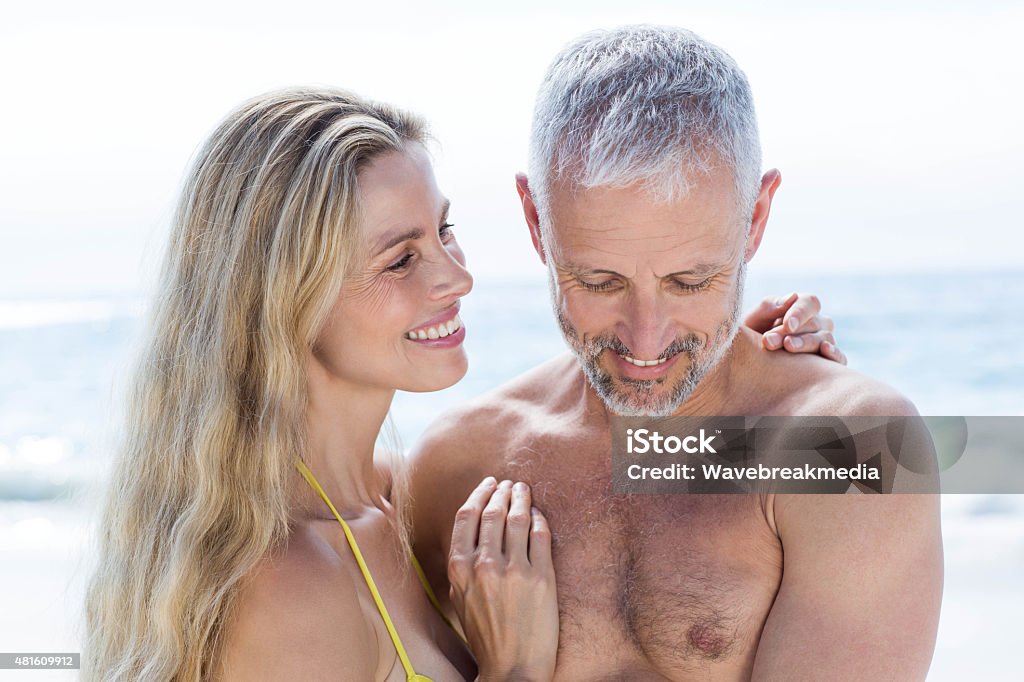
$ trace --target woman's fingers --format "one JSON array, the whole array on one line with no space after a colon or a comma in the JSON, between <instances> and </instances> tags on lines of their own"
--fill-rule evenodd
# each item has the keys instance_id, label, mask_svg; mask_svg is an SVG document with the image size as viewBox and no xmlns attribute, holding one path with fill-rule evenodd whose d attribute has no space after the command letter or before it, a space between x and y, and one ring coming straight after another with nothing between
<instances>
[{"instance_id":1,"label":"woman's fingers","mask_svg":"<svg viewBox=\"0 0 1024 682\"><path fill-rule=\"evenodd\" d=\"M787 335L798 335L819 332L833 332L835 327L833 319L819 313L808 317L800 321L799 327L794 331L792 328L792 322L798 318L791 318L788 323L780 323L779 329L775 330Z\"/></svg>"},{"instance_id":2,"label":"woman's fingers","mask_svg":"<svg viewBox=\"0 0 1024 682\"><path fill-rule=\"evenodd\" d=\"M827 331L815 331L786 337L784 343L785 349L790 352L797 353L818 353L823 343L835 344L835 339L832 333Z\"/></svg>"},{"instance_id":3,"label":"woman's fingers","mask_svg":"<svg viewBox=\"0 0 1024 682\"><path fill-rule=\"evenodd\" d=\"M771 327L764 331L761 342L763 347L768 350L783 350L793 353L816 353L841 364L847 364L846 356L838 347L833 334L835 327L834 321L826 315L821 314L821 301L816 295L803 293L804 294L791 294L787 299L778 299L777 303L786 309L782 316L772 320ZM763 302L762 307L765 313L769 306Z\"/></svg>"},{"instance_id":4,"label":"woman's fingers","mask_svg":"<svg viewBox=\"0 0 1024 682\"><path fill-rule=\"evenodd\" d=\"M453 556L449 562L452 600L478 665L479 679L552 679L556 659L559 628L556 580L551 559L551 536L546 519L532 505L532 493L529 486L521 482L503 481L493 488L479 513L478 541L472 552L465 556Z\"/></svg>"},{"instance_id":5,"label":"woman's fingers","mask_svg":"<svg viewBox=\"0 0 1024 682\"><path fill-rule=\"evenodd\" d=\"M522 482L516 482L512 488L510 506L505 526L505 551L510 562L528 562L528 550L532 521L530 512L532 503L530 487Z\"/></svg>"},{"instance_id":6,"label":"woman's fingers","mask_svg":"<svg viewBox=\"0 0 1024 682\"><path fill-rule=\"evenodd\" d=\"M833 341L826 341L821 344L821 354L827 358L835 361L843 365L847 365L848 361L846 356Z\"/></svg>"},{"instance_id":7,"label":"woman's fingers","mask_svg":"<svg viewBox=\"0 0 1024 682\"><path fill-rule=\"evenodd\" d=\"M754 309L749 312L744 321L744 325L760 333L764 333L773 327L782 323L774 320L778 319L798 299L798 294L794 293L787 297L779 297L769 296L762 300Z\"/></svg>"},{"instance_id":8,"label":"woman's fingers","mask_svg":"<svg viewBox=\"0 0 1024 682\"><path fill-rule=\"evenodd\" d=\"M512 488L512 481L504 480L497 486L483 510L481 518L478 544L482 558L494 558L501 557L503 553L503 544L505 532L506 518L508 514Z\"/></svg>"},{"instance_id":9,"label":"woman's fingers","mask_svg":"<svg viewBox=\"0 0 1024 682\"><path fill-rule=\"evenodd\" d=\"M450 556L470 556L477 547L478 535L482 514L487 503L491 497L496 485L494 477L489 476L480 483L456 513L453 529Z\"/></svg>"},{"instance_id":10,"label":"woman's fingers","mask_svg":"<svg viewBox=\"0 0 1024 682\"><path fill-rule=\"evenodd\" d=\"M818 353L827 359L832 360L844 365L848 362L846 356L838 346L829 324L816 323L818 328L813 331L805 331L795 334L784 334L780 327L765 334L762 343L767 350L776 350L783 349L792 353Z\"/></svg>"},{"instance_id":11,"label":"woman's fingers","mask_svg":"<svg viewBox=\"0 0 1024 682\"><path fill-rule=\"evenodd\" d=\"M531 508L531 526L529 540L529 561L536 568L551 567L551 533L546 518L537 508Z\"/></svg>"},{"instance_id":12,"label":"woman's fingers","mask_svg":"<svg viewBox=\"0 0 1024 682\"><path fill-rule=\"evenodd\" d=\"M800 293L783 315L782 326L785 333L790 334L798 333L812 318L816 318L822 309L819 298L812 294L806 294Z\"/></svg>"},{"instance_id":13,"label":"woman's fingers","mask_svg":"<svg viewBox=\"0 0 1024 682\"><path fill-rule=\"evenodd\" d=\"M762 338L762 346L770 350L776 350L783 347L785 342L818 332L831 332L835 329L833 321L827 316L816 315L808 318L800 324L799 328L794 331L783 323L781 319L776 321L776 325L765 333ZM794 348L798 348L802 345L798 341L795 347L786 342L785 349L795 352ZM798 318L791 318L791 323Z\"/></svg>"}]
</instances>

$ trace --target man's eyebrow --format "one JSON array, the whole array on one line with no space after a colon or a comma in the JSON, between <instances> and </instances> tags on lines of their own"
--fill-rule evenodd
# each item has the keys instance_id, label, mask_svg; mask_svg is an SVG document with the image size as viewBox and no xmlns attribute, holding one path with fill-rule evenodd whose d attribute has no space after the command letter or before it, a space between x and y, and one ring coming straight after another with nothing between
<instances>
[{"instance_id":1,"label":"man's eyebrow","mask_svg":"<svg viewBox=\"0 0 1024 682\"><path fill-rule=\"evenodd\" d=\"M605 269L594 268L580 264L568 262L559 266L563 269L574 275L585 275L606 274L616 276L621 276L620 274L614 271Z\"/></svg>"},{"instance_id":2,"label":"man's eyebrow","mask_svg":"<svg viewBox=\"0 0 1024 682\"><path fill-rule=\"evenodd\" d=\"M668 277L681 276L697 276L706 277L711 275L720 270L722 266L714 264L705 264L698 264L691 268L683 271L674 272L667 275Z\"/></svg>"},{"instance_id":3,"label":"man's eyebrow","mask_svg":"<svg viewBox=\"0 0 1024 682\"><path fill-rule=\"evenodd\" d=\"M697 276L706 277L711 275L720 270L722 266L713 264L706 264L702 263L696 265L689 269L671 273L663 276L665 277L688 276ZM611 270L596 268L592 268L572 263L568 263L563 267L574 275L589 275L604 274L621 277L620 273Z\"/></svg>"}]
</instances>

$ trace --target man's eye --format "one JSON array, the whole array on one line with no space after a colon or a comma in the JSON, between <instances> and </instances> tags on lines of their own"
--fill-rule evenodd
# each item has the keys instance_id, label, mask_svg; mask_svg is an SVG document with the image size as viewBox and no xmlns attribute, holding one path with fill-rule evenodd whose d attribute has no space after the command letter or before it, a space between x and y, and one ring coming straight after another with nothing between
<instances>
[{"instance_id":1,"label":"man's eye","mask_svg":"<svg viewBox=\"0 0 1024 682\"><path fill-rule=\"evenodd\" d=\"M710 283L713 278L709 278L697 284L692 284L678 280L673 280L673 284L679 289L685 291L698 291L706 288Z\"/></svg>"},{"instance_id":2,"label":"man's eye","mask_svg":"<svg viewBox=\"0 0 1024 682\"><path fill-rule=\"evenodd\" d=\"M609 280L599 283L590 283L581 279L577 281L584 289L592 291L605 291L613 287L615 283L615 280Z\"/></svg>"},{"instance_id":3,"label":"man's eye","mask_svg":"<svg viewBox=\"0 0 1024 682\"><path fill-rule=\"evenodd\" d=\"M412 252L407 252L404 256L397 261L388 266L387 266L386 270L391 271L399 271L407 267L413 256Z\"/></svg>"},{"instance_id":4,"label":"man's eye","mask_svg":"<svg viewBox=\"0 0 1024 682\"><path fill-rule=\"evenodd\" d=\"M452 229L454 225L449 223L445 223L440 226L439 231L439 235L443 243L454 237L454 233Z\"/></svg>"}]
</instances>

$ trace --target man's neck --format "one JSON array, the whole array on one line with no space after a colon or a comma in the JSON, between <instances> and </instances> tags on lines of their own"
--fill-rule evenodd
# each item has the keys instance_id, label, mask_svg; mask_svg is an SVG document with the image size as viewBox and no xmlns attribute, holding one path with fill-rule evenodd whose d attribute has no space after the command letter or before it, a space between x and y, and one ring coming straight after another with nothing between
<instances>
[{"instance_id":1,"label":"man's neck","mask_svg":"<svg viewBox=\"0 0 1024 682\"><path fill-rule=\"evenodd\" d=\"M748 384L749 374L751 367L751 352L758 348L754 333L741 326L730 346L723 356L698 384L692 393L674 412L673 416L712 416L733 414L745 402L738 393Z\"/></svg>"}]
</instances>

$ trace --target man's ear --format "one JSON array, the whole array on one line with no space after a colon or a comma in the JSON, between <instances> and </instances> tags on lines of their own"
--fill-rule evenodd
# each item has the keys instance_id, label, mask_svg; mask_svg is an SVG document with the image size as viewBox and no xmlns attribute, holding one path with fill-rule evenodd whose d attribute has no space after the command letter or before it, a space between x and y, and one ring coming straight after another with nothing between
<instances>
[{"instance_id":1,"label":"man's ear","mask_svg":"<svg viewBox=\"0 0 1024 682\"><path fill-rule=\"evenodd\" d=\"M749 262L758 250L761 242L769 215L773 197L781 182L781 173L776 169L771 169L763 176L759 193L754 206L745 247L744 259Z\"/></svg>"},{"instance_id":2,"label":"man's ear","mask_svg":"<svg viewBox=\"0 0 1024 682\"><path fill-rule=\"evenodd\" d=\"M546 264L546 255L540 228L538 211L529 188L528 179L524 173L516 173L516 188L521 201L525 220L528 226L534 248L540 258L542 263Z\"/></svg>"}]
</instances>

